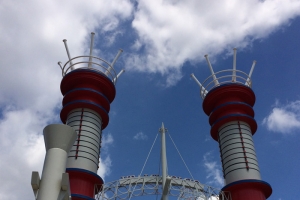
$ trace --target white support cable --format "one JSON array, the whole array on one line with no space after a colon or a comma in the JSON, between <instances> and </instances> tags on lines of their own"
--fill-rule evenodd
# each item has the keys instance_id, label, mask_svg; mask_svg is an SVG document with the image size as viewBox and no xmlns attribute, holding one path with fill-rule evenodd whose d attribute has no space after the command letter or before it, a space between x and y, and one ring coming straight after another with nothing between
<instances>
[{"instance_id":1,"label":"white support cable","mask_svg":"<svg viewBox=\"0 0 300 200\"><path fill-rule=\"evenodd\" d=\"M158 136L158 132L153 143L148 154L144 164L140 173L138 177L140 177L144 169L148 159L150 155L154 145ZM133 189L131 194L130 195L129 200L131 199L134 191L137 185L138 184L136 184Z\"/></svg>"},{"instance_id":2,"label":"white support cable","mask_svg":"<svg viewBox=\"0 0 300 200\"><path fill-rule=\"evenodd\" d=\"M170 134L168 134L177 151L183 162L189 173L192 178L193 180L194 178L192 175L192 174L186 164L178 149Z\"/></svg>"}]
</instances>

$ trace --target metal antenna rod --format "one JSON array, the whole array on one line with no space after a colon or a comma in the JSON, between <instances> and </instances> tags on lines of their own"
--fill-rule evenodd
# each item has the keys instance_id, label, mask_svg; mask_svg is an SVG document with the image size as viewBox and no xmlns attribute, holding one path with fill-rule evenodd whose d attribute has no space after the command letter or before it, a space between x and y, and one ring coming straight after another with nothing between
<instances>
[{"instance_id":1,"label":"metal antenna rod","mask_svg":"<svg viewBox=\"0 0 300 200\"><path fill-rule=\"evenodd\" d=\"M113 80L113 82L117 82L116 81L125 71L125 69L122 69Z\"/></svg>"},{"instance_id":2,"label":"metal antenna rod","mask_svg":"<svg viewBox=\"0 0 300 200\"><path fill-rule=\"evenodd\" d=\"M205 96L208 92L205 88L198 80L192 72L191 76L194 80L199 86L200 87L201 95L204 94Z\"/></svg>"},{"instance_id":3,"label":"metal antenna rod","mask_svg":"<svg viewBox=\"0 0 300 200\"><path fill-rule=\"evenodd\" d=\"M165 136L166 128L165 130L164 125L162 122L162 126L159 130L159 131L161 134L161 155L162 171L162 187L163 191L166 186L167 170L167 164L166 149L166 145ZM168 198L168 196L167 195L163 195L162 198L162 200L167 200Z\"/></svg>"},{"instance_id":4,"label":"metal antenna rod","mask_svg":"<svg viewBox=\"0 0 300 200\"><path fill-rule=\"evenodd\" d=\"M123 51L124 50L120 49L119 50L116 56L111 64L105 73L107 76L113 67L115 63Z\"/></svg>"},{"instance_id":5,"label":"metal antenna rod","mask_svg":"<svg viewBox=\"0 0 300 200\"><path fill-rule=\"evenodd\" d=\"M92 64L92 54L93 50L94 38L95 33L93 32L91 32L91 39L90 50L90 54L88 68L91 68Z\"/></svg>"},{"instance_id":6,"label":"metal antenna rod","mask_svg":"<svg viewBox=\"0 0 300 200\"><path fill-rule=\"evenodd\" d=\"M245 84L245 85L250 86L250 81L254 68L256 64L256 60L254 60L252 66L250 70L249 75Z\"/></svg>"},{"instance_id":7,"label":"metal antenna rod","mask_svg":"<svg viewBox=\"0 0 300 200\"><path fill-rule=\"evenodd\" d=\"M212 74L215 85L215 86L219 85L219 83L215 75L211 64L209 60L208 55L203 56L205 57L209 67Z\"/></svg>"},{"instance_id":8,"label":"metal antenna rod","mask_svg":"<svg viewBox=\"0 0 300 200\"><path fill-rule=\"evenodd\" d=\"M63 63L59 61L58 64L60 67L62 71L63 69L63 68L61 64Z\"/></svg>"},{"instance_id":9,"label":"metal antenna rod","mask_svg":"<svg viewBox=\"0 0 300 200\"><path fill-rule=\"evenodd\" d=\"M234 51L233 60L233 73L232 76L233 74L232 81L232 82L236 82L236 58L237 48L234 48L233 51Z\"/></svg>"},{"instance_id":10,"label":"metal antenna rod","mask_svg":"<svg viewBox=\"0 0 300 200\"><path fill-rule=\"evenodd\" d=\"M71 67L71 70L74 70L73 64L71 60L71 58L68 47L67 42L67 40L65 39L63 40L66 50L69 60L70 63L69 63Z\"/></svg>"}]
</instances>

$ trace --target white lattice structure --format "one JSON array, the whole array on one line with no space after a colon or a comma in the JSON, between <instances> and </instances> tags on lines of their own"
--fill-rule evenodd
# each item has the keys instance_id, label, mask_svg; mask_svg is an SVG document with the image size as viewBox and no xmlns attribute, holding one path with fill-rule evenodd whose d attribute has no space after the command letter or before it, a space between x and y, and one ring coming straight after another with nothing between
<instances>
[{"instance_id":1,"label":"white lattice structure","mask_svg":"<svg viewBox=\"0 0 300 200\"><path fill-rule=\"evenodd\" d=\"M162 183L162 177L156 175L146 176L137 177L133 176L122 177L121 179L105 184L102 190L102 192L97 195L97 200L123 200L146 195L157 195L161 196L163 194ZM205 185L196 180L187 179L183 179L179 177L173 176L168 176L171 180L170 186L168 192L168 196L171 197L172 196L182 200L185 199L209 200L214 199L221 200L231 200L230 194L224 192L219 189L214 188L210 186Z\"/></svg>"}]
</instances>

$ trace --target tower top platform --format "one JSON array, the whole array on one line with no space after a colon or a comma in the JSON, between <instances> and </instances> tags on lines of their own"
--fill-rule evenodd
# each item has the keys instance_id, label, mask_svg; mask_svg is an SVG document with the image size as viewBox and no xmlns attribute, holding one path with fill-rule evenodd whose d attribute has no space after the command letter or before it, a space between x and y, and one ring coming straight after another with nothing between
<instances>
[{"instance_id":1,"label":"tower top platform","mask_svg":"<svg viewBox=\"0 0 300 200\"><path fill-rule=\"evenodd\" d=\"M191 76L196 82L200 87L200 94L203 100L205 98L208 93L209 92L214 89L222 85L235 84L243 85L250 88L252 87L251 75L252 75L256 62L254 59L250 72L248 74L240 70L236 70L236 48L234 48L233 67L232 69L228 69L219 71L215 73L209 60L208 55L203 56L205 57L211 72L211 75L202 82L202 84L198 81L194 74L191 74Z\"/></svg>"},{"instance_id":2,"label":"tower top platform","mask_svg":"<svg viewBox=\"0 0 300 200\"><path fill-rule=\"evenodd\" d=\"M99 57L93 55L94 37L95 33L92 32L91 35L90 54L88 55L77 56L72 58L69 51L66 38L63 40L69 60L62 66L62 62L57 62L60 67L62 71L62 75L63 77L67 74L77 69L86 69L100 73L104 75L112 81L115 86L118 78L125 70L123 69L118 73L117 74L114 68L114 65L120 56L123 51L124 50L120 49L114 59L111 63Z\"/></svg>"}]
</instances>

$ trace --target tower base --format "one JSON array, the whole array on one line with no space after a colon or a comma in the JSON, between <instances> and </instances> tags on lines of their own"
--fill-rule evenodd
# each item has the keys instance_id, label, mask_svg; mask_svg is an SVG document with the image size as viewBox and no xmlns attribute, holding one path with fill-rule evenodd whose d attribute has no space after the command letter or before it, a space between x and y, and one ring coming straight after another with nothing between
<instances>
[{"instance_id":1,"label":"tower base","mask_svg":"<svg viewBox=\"0 0 300 200\"><path fill-rule=\"evenodd\" d=\"M92 172L86 170L75 168L67 168L66 171L69 174L71 191L72 200L93 200L95 195L99 192L100 192L103 182L102 178L96 174Z\"/></svg>"},{"instance_id":2,"label":"tower base","mask_svg":"<svg viewBox=\"0 0 300 200\"><path fill-rule=\"evenodd\" d=\"M222 187L222 191L230 192L232 200L266 200L272 193L272 189L270 185L266 182L259 180L250 179L248 180L244 180L238 181L231 183L223 188Z\"/></svg>"}]
</instances>

